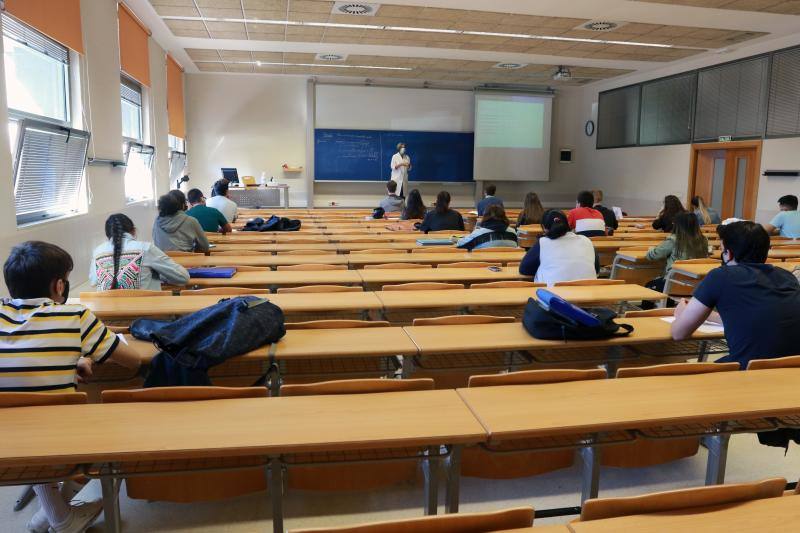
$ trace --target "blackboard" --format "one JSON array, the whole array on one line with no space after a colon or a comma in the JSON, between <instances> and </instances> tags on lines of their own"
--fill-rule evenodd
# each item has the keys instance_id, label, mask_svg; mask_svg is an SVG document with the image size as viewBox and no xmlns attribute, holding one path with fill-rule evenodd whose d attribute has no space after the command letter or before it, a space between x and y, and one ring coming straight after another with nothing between
<instances>
[{"instance_id":1,"label":"blackboard","mask_svg":"<svg viewBox=\"0 0 800 533\"><path fill-rule=\"evenodd\" d=\"M473 182L473 156L474 134L454 132L389 131L371 130L315 129L315 181L388 181L391 173L390 164L391 158L396 152L396 143L405 142L413 165L408 180L414 182Z\"/></svg>"}]
</instances>

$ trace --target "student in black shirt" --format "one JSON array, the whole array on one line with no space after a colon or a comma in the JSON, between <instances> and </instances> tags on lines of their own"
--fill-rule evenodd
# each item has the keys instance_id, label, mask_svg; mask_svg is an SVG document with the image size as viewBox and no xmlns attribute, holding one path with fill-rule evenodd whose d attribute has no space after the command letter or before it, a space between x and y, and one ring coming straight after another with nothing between
<instances>
[{"instance_id":1,"label":"student in black shirt","mask_svg":"<svg viewBox=\"0 0 800 533\"><path fill-rule=\"evenodd\" d=\"M613 235L614 230L618 229L618 222L615 214L612 209L610 209L602 205L603 199L603 190L593 190L592 192L594 199L594 203L593 208L601 213L603 216L607 230L608 235Z\"/></svg>"},{"instance_id":2,"label":"student in black shirt","mask_svg":"<svg viewBox=\"0 0 800 533\"><path fill-rule=\"evenodd\" d=\"M464 231L464 224L462 215L458 212L449 208L451 197L447 191L442 191L438 194L435 208L427 213L419 229L425 233L432 231L451 230L460 231Z\"/></svg>"},{"instance_id":3,"label":"student in black shirt","mask_svg":"<svg viewBox=\"0 0 800 533\"><path fill-rule=\"evenodd\" d=\"M718 233L722 241L722 267L712 270L698 286L690 302L682 301L677 308L671 330L674 340L685 340L707 319L723 323L730 354L717 362L738 362L743 370L751 359L777 358L797 354L800 343L800 284L790 272L766 263L771 240L763 227L750 221L741 221L718 227Z\"/></svg>"}]
</instances>

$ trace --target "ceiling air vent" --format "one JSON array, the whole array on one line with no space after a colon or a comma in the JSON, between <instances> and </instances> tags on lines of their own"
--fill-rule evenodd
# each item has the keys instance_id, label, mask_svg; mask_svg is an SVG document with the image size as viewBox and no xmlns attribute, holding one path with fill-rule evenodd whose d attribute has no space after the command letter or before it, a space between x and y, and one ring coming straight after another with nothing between
<instances>
[{"instance_id":1,"label":"ceiling air vent","mask_svg":"<svg viewBox=\"0 0 800 533\"><path fill-rule=\"evenodd\" d=\"M378 9L379 5L372 3L338 1L334 3L332 10L332 14L343 15L341 14L360 16L374 16Z\"/></svg>"},{"instance_id":2,"label":"ceiling air vent","mask_svg":"<svg viewBox=\"0 0 800 533\"><path fill-rule=\"evenodd\" d=\"M627 23L605 20L594 20L578 25L575 29L580 30L587 30L593 32L607 32L612 31L626 24Z\"/></svg>"},{"instance_id":3,"label":"ceiling air vent","mask_svg":"<svg viewBox=\"0 0 800 533\"><path fill-rule=\"evenodd\" d=\"M346 60L346 55L330 53L320 53L315 56L316 61L333 62L340 62Z\"/></svg>"},{"instance_id":4,"label":"ceiling air vent","mask_svg":"<svg viewBox=\"0 0 800 533\"><path fill-rule=\"evenodd\" d=\"M509 62L502 62L494 65L493 64L493 68L495 68L507 70L511 70L520 69L528 65L526 64L517 63Z\"/></svg>"}]
</instances>

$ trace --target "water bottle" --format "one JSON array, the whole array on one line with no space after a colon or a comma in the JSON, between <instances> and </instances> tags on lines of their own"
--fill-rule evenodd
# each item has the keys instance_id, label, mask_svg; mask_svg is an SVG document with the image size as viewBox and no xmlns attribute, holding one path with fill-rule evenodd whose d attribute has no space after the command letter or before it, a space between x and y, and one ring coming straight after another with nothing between
<instances>
[{"instance_id":1,"label":"water bottle","mask_svg":"<svg viewBox=\"0 0 800 533\"><path fill-rule=\"evenodd\" d=\"M266 175L265 171L262 171L261 173L260 180L260 184L261 186L265 186L266 184Z\"/></svg>"}]
</instances>

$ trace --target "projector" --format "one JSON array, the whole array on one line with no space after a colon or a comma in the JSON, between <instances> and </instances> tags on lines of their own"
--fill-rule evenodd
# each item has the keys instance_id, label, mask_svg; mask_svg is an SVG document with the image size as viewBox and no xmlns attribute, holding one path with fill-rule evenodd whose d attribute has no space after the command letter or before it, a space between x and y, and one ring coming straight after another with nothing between
<instances>
[{"instance_id":1,"label":"projector","mask_svg":"<svg viewBox=\"0 0 800 533\"><path fill-rule=\"evenodd\" d=\"M572 75L570 70L564 66L559 66L554 74L553 73L552 79L556 81L567 81L572 79Z\"/></svg>"}]
</instances>

